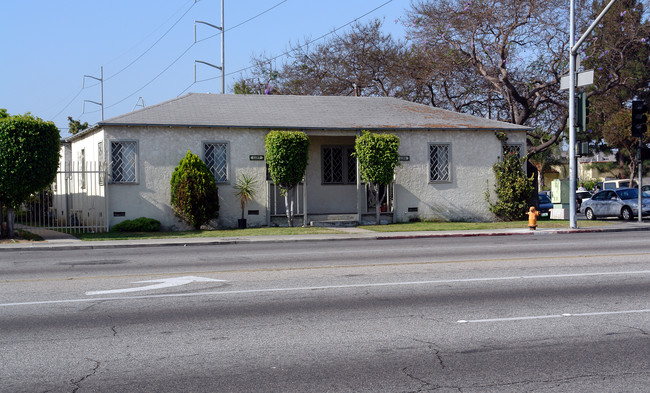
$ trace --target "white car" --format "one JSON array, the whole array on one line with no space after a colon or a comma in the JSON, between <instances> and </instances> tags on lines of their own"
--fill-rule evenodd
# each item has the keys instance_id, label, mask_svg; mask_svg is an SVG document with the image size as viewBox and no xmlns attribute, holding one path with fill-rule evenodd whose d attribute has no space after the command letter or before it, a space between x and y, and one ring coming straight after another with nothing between
<instances>
[{"instance_id":1,"label":"white car","mask_svg":"<svg viewBox=\"0 0 650 393\"><path fill-rule=\"evenodd\" d=\"M607 217L616 216L625 220L629 220L638 215L638 190L635 188L620 188L616 189L604 190L595 194L589 199L583 201L579 211L585 214L586 218L590 220L594 220L598 217ZM642 194L642 207L641 212L642 216L650 215L650 195L644 192Z\"/></svg>"}]
</instances>

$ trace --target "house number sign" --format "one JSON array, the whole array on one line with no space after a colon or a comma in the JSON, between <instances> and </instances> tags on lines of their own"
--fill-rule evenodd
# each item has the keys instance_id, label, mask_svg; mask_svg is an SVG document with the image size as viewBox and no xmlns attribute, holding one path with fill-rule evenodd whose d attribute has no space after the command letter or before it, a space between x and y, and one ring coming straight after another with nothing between
<instances>
[{"instance_id":1,"label":"house number sign","mask_svg":"<svg viewBox=\"0 0 650 393\"><path fill-rule=\"evenodd\" d=\"M410 156L399 156L399 161L410 161Z\"/></svg>"},{"instance_id":2,"label":"house number sign","mask_svg":"<svg viewBox=\"0 0 650 393\"><path fill-rule=\"evenodd\" d=\"M254 161L264 161L264 155L249 155L249 160Z\"/></svg>"}]
</instances>

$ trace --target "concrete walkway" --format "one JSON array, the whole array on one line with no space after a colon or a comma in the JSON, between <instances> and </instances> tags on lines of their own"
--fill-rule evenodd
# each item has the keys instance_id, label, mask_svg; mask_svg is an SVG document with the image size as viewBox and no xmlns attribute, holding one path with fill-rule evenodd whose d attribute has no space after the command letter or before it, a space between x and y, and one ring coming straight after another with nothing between
<instances>
[{"instance_id":1,"label":"concrete walkway","mask_svg":"<svg viewBox=\"0 0 650 393\"><path fill-rule=\"evenodd\" d=\"M183 238L116 240L96 241L82 241L71 235L45 229L30 229L29 231L42 237L45 241L38 241L7 243L0 243L0 252L10 251L92 249L129 248L141 247L184 246L277 242L351 240L357 239L376 240L418 238L462 237L485 236L508 236L512 235L533 236L556 234L610 232L639 231L650 231L650 221L641 223L635 222L623 222L597 227L570 229L539 229L531 232L528 228L451 231L386 232L376 232L360 228L330 228L336 229L338 233L324 234L261 236L220 237L206 238Z\"/></svg>"}]
</instances>

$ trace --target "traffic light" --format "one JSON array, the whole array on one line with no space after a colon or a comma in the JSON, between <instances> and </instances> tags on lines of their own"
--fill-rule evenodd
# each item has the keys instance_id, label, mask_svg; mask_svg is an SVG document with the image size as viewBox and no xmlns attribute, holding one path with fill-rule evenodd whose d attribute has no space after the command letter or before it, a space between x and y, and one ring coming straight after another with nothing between
<instances>
[{"instance_id":1,"label":"traffic light","mask_svg":"<svg viewBox=\"0 0 650 393\"><path fill-rule=\"evenodd\" d=\"M587 125L589 121L589 102L585 92L581 92L576 95L576 127L578 132L587 132Z\"/></svg>"},{"instance_id":2,"label":"traffic light","mask_svg":"<svg viewBox=\"0 0 650 393\"><path fill-rule=\"evenodd\" d=\"M647 118L648 106L645 101L636 100L632 102L632 136L637 137L642 137L647 129Z\"/></svg>"}]
</instances>

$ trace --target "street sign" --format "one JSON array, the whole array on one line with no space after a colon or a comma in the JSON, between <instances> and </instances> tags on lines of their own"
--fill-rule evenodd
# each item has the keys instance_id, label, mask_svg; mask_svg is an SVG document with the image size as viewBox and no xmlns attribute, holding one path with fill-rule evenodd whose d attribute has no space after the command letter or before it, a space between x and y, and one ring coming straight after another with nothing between
<instances>
[{"instance_id":1,"label":"street sign","mask_svg":"<svg viewBox=\"0 0 650 393\"><path fill-rule=\"evenodd\" d=\"M585 71L576 73L576 77L575 79L576 83L576 87L580 87L589 85L593 84L594 76L594 70L589 70ZM566 75L561 78L560 90L568 90L570 86L570 75Z\"/></svg>"}]
</instances>

